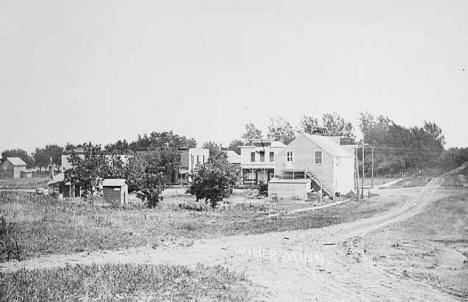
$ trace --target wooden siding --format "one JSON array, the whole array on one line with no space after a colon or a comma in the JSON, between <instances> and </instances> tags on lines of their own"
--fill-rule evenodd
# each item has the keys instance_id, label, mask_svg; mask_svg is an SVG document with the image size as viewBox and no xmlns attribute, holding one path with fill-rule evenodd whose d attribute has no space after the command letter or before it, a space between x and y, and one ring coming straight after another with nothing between
<instances>
[{"instance_id":1,"label":"wooden siding","mask_svg":"<svg viewBox=\"0 0 468 302\"><path fill-rule=\"evenodd\" d=\"M15 166L10 162L6 159L0 166L0 179L17 179L21 177L21 171L25 169L27 167L25 166Z\"/></svg>"},{"instance_id":2,"label":"wooden siding","mask_svg":"<svg viewBox=\"0 0 468 302\"><path fill-rule=\"evenodd\" d=\"M110 186L106 186L104 187L103 188L103 196L105 200L109 203L114 204L124 204L127 202L128 192L128 188L127 186L117 187Z\"/></svg>"},{"instance_id":3,"label":"wooden siding","mask_svg":"<svg viewBox=\"0 0 468 302\"><path fill-rule=\"evenodd\" d=\"M301 200L306 200L308 196L306 195L310 192L311 184L311 179L289 180L274 179L269 182L268 189L268 194L270 197L275 196L279 198L297 198Z\"/></svg>"},{"instance_id":4,"label":"wooden siding","mask_svg":"<svg viewBox=\"0 0 468 302\"><path fill-rule=\"evenodd\" d=\"M301 171L308 170L321 180L326 186L334 192L347 193L353 189L354 183L354 156L333 156L324 149L323 149L308 138L304 136L299 136L296 140L284 148L284 150L278 154L275 163L275 175L280 176L283 172L288 170L297 171ZM315 164L315 151L323 151L323 159L322 164ZM293 151L293 158L292 162L288 162L286 156L288 151Z\"/></svg>"},{"instance_id":5,"label":"wooden siding","mask_svg":"<svg viewBox=\"0 0 468 302\"><path fill-rule=\"evenodd\" d=\"M330 188L334 188L334 158L324 150L307 138L303 136L301 136L284 148L282 152L278 154L275 164L275 175L281 175L282 171L290 169L292 170L301 171L307 170L311 172L321 180L326 185ZM314 151L323 150L323 162L319 165L314 165ZM286 155L287 151L293 151L293 162L286 162Z\"/></svg>"}]
</instances>

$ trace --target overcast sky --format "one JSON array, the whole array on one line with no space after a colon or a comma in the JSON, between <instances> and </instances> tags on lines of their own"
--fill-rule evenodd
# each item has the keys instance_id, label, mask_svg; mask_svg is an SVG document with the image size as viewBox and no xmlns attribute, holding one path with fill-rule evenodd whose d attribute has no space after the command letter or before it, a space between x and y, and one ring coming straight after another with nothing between
<instances>
[{"instance_id":1,"label":"overcast sky","mask_svg":"<svg viewBox=\"0 0 468 302\"><path fill-rule=\"evenodd\" d=\"M134 139L140 133L173 129L176 133L196 138L199 143L210 140L225 144L241 135L247 122L252 122L265 129L271 116L281 115L295 124L303 114L320 115L325 112L336 111L356 125L359 112L364 111L386 115L405 126L422 125L424 120L434 121L443 128L448 146L468 146L468 1L407 1L315 1L311 0L297 1L237 1L158 1L0 0L0 150L19 147L29 150L50 143L83 142L108 143L121 138Z\"/></svg>"}]
</instances>

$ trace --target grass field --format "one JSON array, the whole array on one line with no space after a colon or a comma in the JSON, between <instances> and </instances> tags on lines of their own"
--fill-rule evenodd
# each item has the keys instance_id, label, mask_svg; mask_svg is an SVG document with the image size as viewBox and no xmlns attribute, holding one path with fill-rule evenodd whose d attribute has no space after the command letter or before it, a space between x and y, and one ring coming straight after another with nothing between
<instances>
[{"instance_id":1,"label":"grass field","mask_svg":"<svg viewBox=\"0 0 468 302\"><path fill-rule=\"evenodd\" d=\"M252 284L241 275L233 273L220 266L211 267L202 265L198 265L193 269L183 266L115 264L107 264L105 265L79 265L60 268L36 270L21 270L9 273L0 273L0 301L136 301L251 301L254 294Z\"/></svg>"},{"instance_id":2,"label":"grass field","mask_svg":"<svg viewBox=\"0 0 468 302\"><path fill-rule=\"evenodd\" d=\"M311 206L310 202L292 202L276 203L255 199L250 200L236 194L228 200L233 201L214 209L192 207L195 203L192 196L166 198L157 208L152 209L136 206L129 206L122 208L114 208L98 201L93 204L79 199L69 200L59 200L27 193L12 193L2 192L0 196L0 210L6 222L0 234L0 240L11 244L18 243L21 257L28 258L50 254L125 248L140 246L184 246L191 245L194 239L230 235L260 233L285 230L317 228L361 218L389 208L396 203L391 200L382 201L378 197L366 202L359 202L352 201L324 209L294 214L287 214L292 210ZM2 261L7 257L3 248ZM267 216L280 213L277 217ZM188 210L192 208L199 210Z\"/></svg>"},{"instance_id":3,"label":"grass field","mask_svg":"<svg viewBox=\"0 0 468 302\"><path fill-rule=\"evenodd\" d=\"M430 205L426 211L402 222L392 225L365 238L361 245L361 255L366 254L380 266L399 278L408 278L425 283L440 290L468 300L468 243L467 235L468 229L468 188L444 188L447 192L451 192L451 196L438 200Z\"/></svg>"},{"instance_id":4,"label":"grass field","mask_svg":"<svg viewBox=\"0 0 468 302\"><path fill-rule=\"evenodd\" d=\"M47 182L49 181L49 177L42 177L40 178L31 178L9 179L1 179L0 182L0 189L35 189L40 187L43 188L47 188Z\"/></svg>"}]
</instances>

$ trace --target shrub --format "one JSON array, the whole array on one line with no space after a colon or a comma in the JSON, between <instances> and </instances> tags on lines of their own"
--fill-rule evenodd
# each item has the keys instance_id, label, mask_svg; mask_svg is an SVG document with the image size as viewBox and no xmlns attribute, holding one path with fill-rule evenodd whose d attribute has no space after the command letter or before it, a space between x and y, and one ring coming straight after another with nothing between
<instances>
[{"instance_id":1,"label":"shrub","mask_svg":"<svg viewBox=\"0 0 468 302\"><path fill-rule=\"evenodd\" d=\"M218 203L231 194L232 188L237 182L239 178L239 173L238 168L227 161L226 156L220 155L217 159L200 166L197 173L190 175L192 181L187 192L196 196L196 200L205 199L205 202L210 203L210 206L214 208Z\"/></svg>"},{"instance_id":2,"label":"shrub","mask_svg":"<svg viewBox=\"0 0 468 302\"><path fill-rule=\"evenodd\" d=\"M261 182L259 186L259 195L262 196L268 196L268 184L266 183Z\"/></svg>"}]
</instances>

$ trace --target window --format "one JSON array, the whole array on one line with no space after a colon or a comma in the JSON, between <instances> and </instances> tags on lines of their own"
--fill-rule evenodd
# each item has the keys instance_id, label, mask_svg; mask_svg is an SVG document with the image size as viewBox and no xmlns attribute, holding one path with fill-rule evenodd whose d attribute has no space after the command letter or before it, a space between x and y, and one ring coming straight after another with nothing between
<instances>
[{"instance_id":1,"label":"window","mask_svg":"<svg viewBox=\"0 0 468 302\"><path fill-rule=\"evenodd\" d=\"M197 165L199 165L200 161L199 155L197 155Z\"/></svg>"},{"instance_id":2,"label":"window","mask_svg":"<svg viewBox=\"0 0 468 302\"><path fill-rule=\"evenodd\" d=\"M264 151L260 151L260 162L265 162L265 152Z\"/></svg>"},{"instance_id":3,"label":"window","mask_svg":"<svg viewBox=\"0 0 468 302\"><path fill-rule=\"evenodd\" d=\"M251 162L255 162L255 152L251 152Z\"/></svg>"},{"instance_id":4,"label":"window","mask_svg":"<svg viewBox=\"0 0 468 302\"><path fill-rule=\"evenodd\" d=\"M203 155L202 160L202 164L206 163L205 162L205 155Z\"/></svg>"},{"instance_id":5,"label":"window","mask_svg":"<svg viewBox=\"0 0 468 302\"><path fill-rule=\"evenodd\" d=\"M269 152L269 158L270 162L274 162L274 152Z\"/></svg>"},{"instance_id":6,"label":"window","mask_svg":"<svg viewBox=\"0 0 468 302\"><path fill-rule=\"evenodd\" d=\"M315 159L315 163L316 165L324 163L323 162L323 152L321 151L315 151L314 154Z\"/></svg>"},{"instance_id":7,"label":"window","mask_svg":"<svg viewBox=\"0 0 468 302\"><path fill-rule=\"evenodd\" d=\"M288 162L292 162L293 160L293 151L287 151L286 158Z\"/></svg>"}]
</instances>

